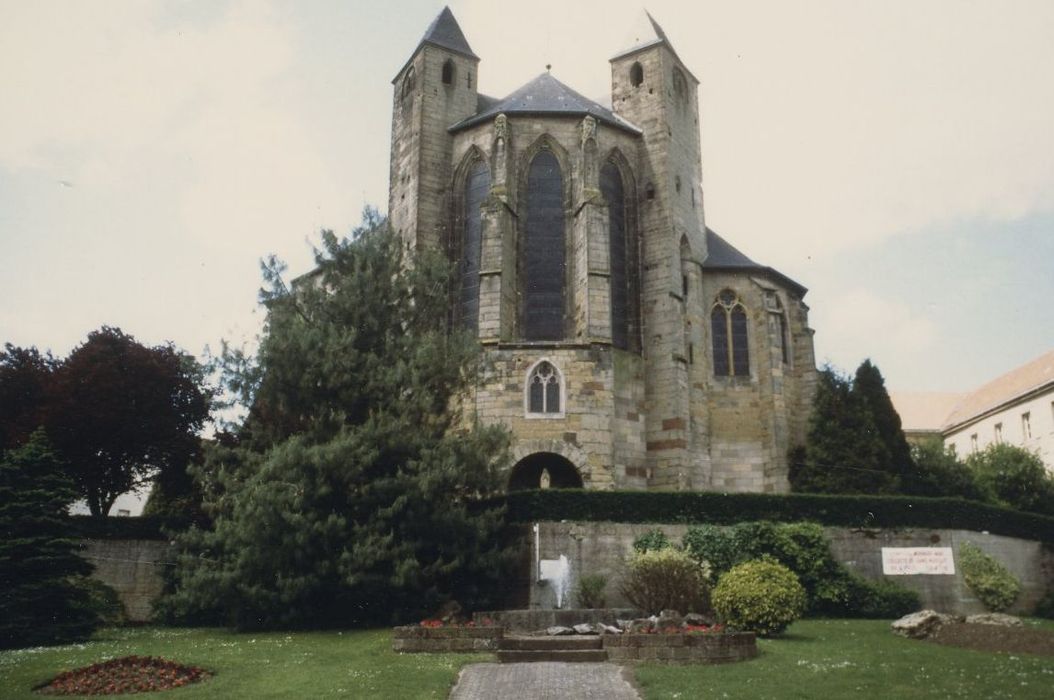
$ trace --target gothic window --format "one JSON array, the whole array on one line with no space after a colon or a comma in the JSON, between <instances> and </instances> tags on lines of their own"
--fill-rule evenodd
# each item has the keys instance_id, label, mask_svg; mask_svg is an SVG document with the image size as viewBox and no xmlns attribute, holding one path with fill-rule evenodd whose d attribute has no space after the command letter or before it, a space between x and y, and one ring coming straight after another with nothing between
<instances>
[{"instance_id":1,"label":"gothic window","mask_svg":"<svg viewBox=\"0 0 1054 700\"><path fill-rule=\"evenodd\" d=\"M441 75L442 83L446 85L453 85L455 81L455 65L451 59L447 59L442 67L442 73Z\"/></svg>"},{"instance_id":2,"label":"gothic window","mask_svg":"<svg viewBox=\"0 0 1054 700\"><path fill-rule=\"evenodd\" d=\"M480 269L481 262L482 234L481 206L489 190L490 182L489 170L484 162L478 160L471 168L465 181L463 231L460 261L460 306L462 322L467 329L478 330Z\"/></svg>"},{"instance_id":3,"label":"gothic window","mask_svg":"<svg viewBox=\"0 0 1054 700\"><path fill-rule=\"evenodd\" d=\"M674 96L679 107L687 101L687 81L682 71L675 66L672 70L672 80Z\"/></svg>"},{"instance_id":4,"label":"gothic window","mask_svg":"<svg viewBox=\"0 0 1054 700\"><path fill-rule=\"evenodd\" d=\"M749 362L747 320L745 309L735 293L730 290L724 290L718 295L711 312L711 328L712 332L715 376L749 376Z\"/></svg>"},{"instance_id":5,"label":"gothic window","mask_svg":"<svg viewBox=\"0 0 1054 700\"><path fill-rule=\"evenodd\" d=\"M565 288L566 265L563 179L559 164L554 154L547 150L541 150L530 163L527 180L527 206L523 245L524 337L528 340L558 340L564 338Z\"/></svg>"},{"instance_id":6,"label":"gothic window","mask_svg":"<svg viewBox=\"0 0 1054 700\"><path fill-rule=\"evenodd\" d=\"M621 349L629 349L629 315L630 281L627 272L628 266L627 243L627 224L626 205L622 177L618 167L609 161L602 169L600 175L600 188L608 205L609 223L610 281L612 341L614 346Z\"/></svg>"},{"instance_id":7,"label":"gothic window","mask_svg":"<svg viewBox=\"0 0 1054 700\"><path fill-rule=\"evenodd\" d=\"M553 417L563 415L562 404L562 380L559 371L553 364L546 360L542 360L536 364L528 374L526 389L526 409L528 414Z\"/></svg>"},{"instance_id":8,"label":"gothic window","mask_svg":"<svg viewBox=\"0 0 1054 700\"><path fill-rule=\"evenodd\" d=\"M631 67L630 72L630 82L633 87L638 87L643 83L644 75L642 66L639 62L635 62Z\"/></svg>"}]
</instances>

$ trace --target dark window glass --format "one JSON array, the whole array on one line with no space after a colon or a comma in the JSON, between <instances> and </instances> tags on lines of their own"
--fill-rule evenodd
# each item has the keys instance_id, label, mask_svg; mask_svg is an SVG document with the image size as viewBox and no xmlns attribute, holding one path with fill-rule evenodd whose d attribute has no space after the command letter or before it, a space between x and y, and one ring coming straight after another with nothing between
<instances>
[{"instance_id":1,"label":"dark window glass","mask_svg":"<svg viewBox=\"0 0 1054 700\"><path fill-rule=\"evenodd\" d=\"M789 363L789 341L786 316L782 312L779 316L781 354L783 363L785 364Z\"/></svg>"},{"instance_id":2,"label":"dark window glass","mask_svg":"<svg viewBox=\"0 0 1054 700\"><path fill-rule=\"evenodd\" d=\"M543 379L537 374L533 374L530 380L529 393L529 411L533 413L542 413L544 410L544 392Z\"/></svg>"},{"instance_id":3,"label":"dark window glass","mask_svg":"<svg viewBox=\"0 0 1054 700\"><path fill-rule=\"evenodd\" d=\"M636 87L641 85L644 79L643 68L639 62L635 62L631 67L630 72L630 79L632 86Z\"/></svg>"},{"instance_id":4,"label":"dark window glass","mask_svg":"<svg viewBox=\"0 0 1054 700\"><path fill-rule=\"evenodd\" d=\"M749 376L749 366L747 338L747 316L742 306L737 305L731 311L731 323L733 366L733 375L738 376Z\"/></svg>"},{"instance_id":5,"label":"dark window glass","mask_svg":"<svg viewBox=\"0 0 1054 700\"><path fill-rule=\"evenodd\" d=\"M528 172L527 201L523 263L524 292L524 337L528 340L558 340L564 338L565 282L565 242L562 174L556 157L550 151L541 151L532 161Z\"/></svg>"},{"instance_id":6,"label":"dark window glass","mask_svg":"<svg viewBox=\"0 0 1054 700\"><path fill-rule=\"evenodd\" d=\"M559 413L561 409L560 382L558 373L555 367L548 362L543 361L532 370L528 378L528 412L533 413Z\"/></svg>"},{"instance_id":7,"label":"dark window glass","mask_svg":"<svg viewBox=\"0 0 1054 700\"><path fill-rule=\"evenodd\" d=\"M554 372L547 381L546 390L546 403L545 412L550 413L560 413L560 388L558 378Z\"/></svg>"},{"instance_id":8,"label":"dark window glass","mask_svg":"<svg viewBox=\"0 0 1054 700\"><path fill-rule=\"evenodd\" d=\"M728 322L726 309L716 305L711 312L711 327L713 343L714 367L714 376L729 376L730 370L728 339Z\"/></svg>"},{"instance_id":9,"label":"dark window glass","mask_svg":"<svg viewBox=\"0 0 1054 700\"><path fill-rule=\"evenodd\" d=\"M483 162L477 162L472 168L465 182L464 205L464 225L460 267L461 282L460 289L461 316L465 327L471 330L478 330L479 300L479 276L481 260L481 245L482 231L481 206L489 190L489 170Z\"/></svg>"},{"instance_id":10,"label":"dark window glass","mask_svg":"<svg viewBox=\"0 0 1054 700\"><path fill-rule=\"evenodd\" d=\"M454 74L455 68L452 60L448 59L443 65L442 70L442 76L441 76L443 84L450 85L454 84Z\"/></svg>"},{"instance_id":11,"label":"dark window glass","mask_svg":"<svg viewBox=\"0 0 1054 700\"><path fill-rule=\"evenodd\" d=\"M629 342L628 319L628 297L626 211L622 178L617 166L609 162L602 169L600 175L600 188L608 204L609 220L610 280L612 341L615 347L627 350Z\"/></svg>"}]
</instances>

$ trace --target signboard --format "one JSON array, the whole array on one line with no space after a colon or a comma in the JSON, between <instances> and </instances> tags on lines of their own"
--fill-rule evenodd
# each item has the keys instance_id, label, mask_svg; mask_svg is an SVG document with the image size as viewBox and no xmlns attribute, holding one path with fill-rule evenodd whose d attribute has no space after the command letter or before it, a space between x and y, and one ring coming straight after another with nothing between
<instances>
[{"instance_id":1,"label":"signboard","mask_svg":"<svg viewBox=\"0 0 1054 700\"><path fill-rule=\"evenodd\" d=\"M887 575L954 575L955 571L952 551L951 547L908 547L904 548L882 547L882 555L883 573Z\"/></svg>"}]
</instances>

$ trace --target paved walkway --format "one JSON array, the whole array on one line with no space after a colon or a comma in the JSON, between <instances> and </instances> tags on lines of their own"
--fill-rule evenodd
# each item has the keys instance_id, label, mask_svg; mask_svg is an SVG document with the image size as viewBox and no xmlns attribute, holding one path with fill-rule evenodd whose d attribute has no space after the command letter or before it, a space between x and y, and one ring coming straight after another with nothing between
<instances>
[{"instance_id":1,"label":"paved walkway","mask_svg":"<svg viewBox=\"0 0 1054 700\"><path fill-rule=\"evenodd\" d=\"M502 664L490 663L473 664L463 667L449 700L493 700L497 698L514 698L518 700L560 700L571 699L640 700L638 693L623 676L623 666L607 663L534 662Z\"/></svg>"}]
</instances>

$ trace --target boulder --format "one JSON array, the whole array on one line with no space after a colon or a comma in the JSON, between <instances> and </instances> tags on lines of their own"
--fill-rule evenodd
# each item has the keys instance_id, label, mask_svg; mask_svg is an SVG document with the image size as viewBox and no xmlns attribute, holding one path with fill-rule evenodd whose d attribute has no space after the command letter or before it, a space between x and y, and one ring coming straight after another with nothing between
<instances>
[{"instance_id":1,"label":"boulder","mask_svg":"<svg viewBox=\"0 0 1054 700\"><path fill-rule=\"evenodd\" d=\"M684 616L684 624L696 626L705 625L710 625L714 624L715 620L712 616L705 615L697 613L689 613Z\"/></svg>"},{"instance_id":2,"label":"boulder","mask_svg":"<svg viewBox=\"0 0 1054 700\"><path fill-rule=\"evenodd\" d=\"M562 626L554 626L546 628L546 634L550 636L562 636L575 634L575 630L571 628Z\"/></svg>"},{"instance_id":3,"label":"boulder","mask_svg":"<svg viewBox=\"0 0 1054 700\"><path fill-rule=\"evenodd\" d=\"M633 620L627 619L616 619L616 626L622 631L627 631L632 627Z\"/></svg>"},{"instance_id":4,"label":"boulder","mask_svg":"<svg viewBox=\"0 0 1054 700\"><path fill-rule=\"evenodd\" d=\"M965 622L971 624L980 624L1018 627L1023 625L1022 621L1017 617L1002 613L983 613L969 616L965 618Z\"/></svg>"},{"instance_id":5,"label":"boulder","mask_svg":"<svg viewBox=\"0 0 1054 700\"><path fill-rule=\"evenodd\" d=\"M646 633L654 627L653 621L649 618L639 618L631 621L628 631L632 633Z\"/></svg>"},{"instance_id":6,"label":"boulder","mask_svg":"<svg viewBox=\"0 0 1054 700\"><path fill-rule=\"evenodd\" d=\"M622 634L624 630L619 627L607 625L602 623L598 625L600 634Z\"/></svg>"},{"instance_id":7,"label":"boulder","mask_svg":"<svg viewBox=\"0 0 1054 700\"><path fill-rule=\"evenodd\" d=\"M573 626L573 630L575 634L586 635L598 634L598 631L592 623L582 623Z\"/></svg>"},{"instance_id":8,"label":"boulder","mask_svg":"<svg viewBox=\"0 0 1054 700\"><path fill-rule=\"evenodd\" d=\"M893 622L891 626L894 633L913 639L925 639L932 636L945 624L959 621L957 618L931 610L923 610L905 616Z\"/></svg>"},{"instance_id":9,"label":"boulder","mask_svg":"<svg viewBox=\"0 0 1054 700\"><path fill-rule=\"evenodd\" d=\"M661 611L655 623L658 629L663 630L670 628L680 628L685 620L678 611L670 609L666 609Z\"/></svg>"}]
</instances>

